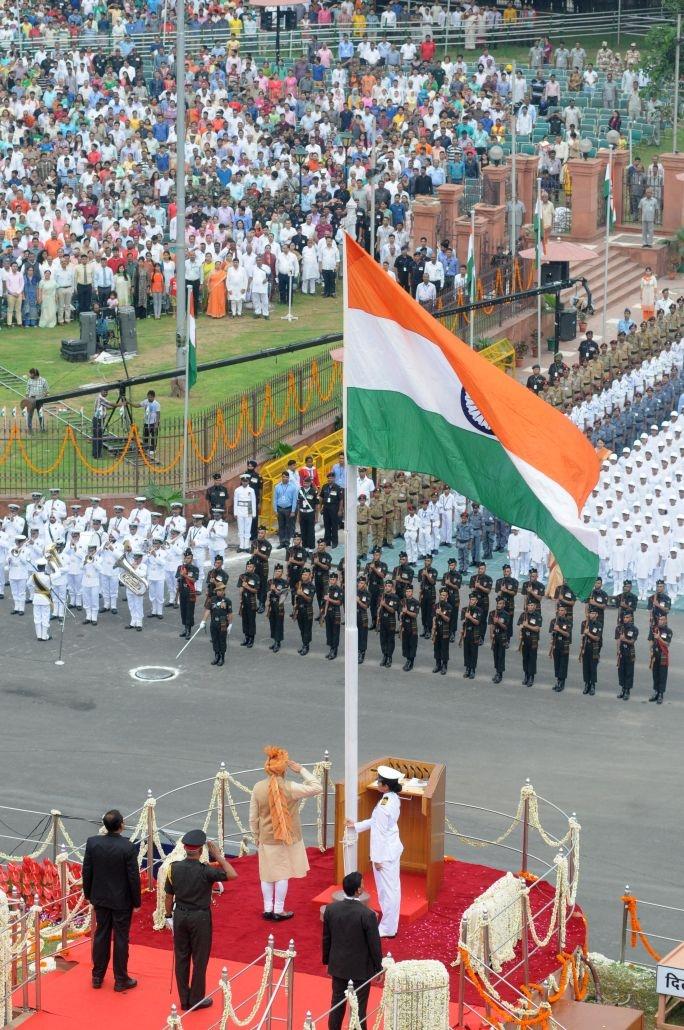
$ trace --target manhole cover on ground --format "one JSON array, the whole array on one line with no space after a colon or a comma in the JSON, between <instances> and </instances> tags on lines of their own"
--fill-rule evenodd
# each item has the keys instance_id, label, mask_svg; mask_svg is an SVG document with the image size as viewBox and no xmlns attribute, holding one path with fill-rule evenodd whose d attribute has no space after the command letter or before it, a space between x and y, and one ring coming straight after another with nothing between
<instances>
[{"instance_id":1,"label":"manhole cover on ground","mask_svg":"<svg viewBox=\"0 0 684 1030\"><path fill-rule=\"evenodd\" d=\"M174 679L178 676L179 670L171 667L146 666L136 668L130 671L131 678L139 681L150 682L162 681Z\"/></svg>"}]
</instances>

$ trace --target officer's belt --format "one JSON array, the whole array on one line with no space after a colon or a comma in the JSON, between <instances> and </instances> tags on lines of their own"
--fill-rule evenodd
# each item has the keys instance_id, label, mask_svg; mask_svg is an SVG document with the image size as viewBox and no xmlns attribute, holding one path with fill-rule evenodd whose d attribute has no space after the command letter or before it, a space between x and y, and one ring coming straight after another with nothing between
<instances>
[{"instance_id":1,"label":"officer's belt","mask_svg":"<svg viewBox=\"0 0 684 1030\"><path fill-rule=\"evenodd\" d=\"M187 906L176 904L175 907L175 911L184 912L205 912L210 913L210 907L204 908L192 908Z\"/></svg>"}]
</instances>

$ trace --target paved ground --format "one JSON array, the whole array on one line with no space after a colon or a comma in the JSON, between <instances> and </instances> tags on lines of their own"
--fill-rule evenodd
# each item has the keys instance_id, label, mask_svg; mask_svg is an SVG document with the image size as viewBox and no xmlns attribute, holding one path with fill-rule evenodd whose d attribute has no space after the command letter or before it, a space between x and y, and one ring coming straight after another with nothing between
<instances>
[{"instance_id":1,"label":"paved ground","mask_svg":"<svg viewBox=\"0 0 684 1030\"><path fill-rule=\"evenodd\" d=\"M286 642L279 656L272 656L262 624L253 651L239 647L239 628L232 637L227 667L212 669L209 640L199 637L178 664L181 675L167 683L140 684L129 677L129 669L142 664L173 664L181 644L175 611L161 622L147 621L143 635L124 632L125 604L118 617L104 616L97 630L68 620L64 667L55 667L58 639L41 645L34 640L30 608L25 618L9 617L9 600L0 602L0 649L5 667L0 686L0 804L47 811L54 805L75 818L92 819L113 803L128 811L142 804L148 786L158 795L172 786L212 776L223 759L232 770L259 766L263 743L281 741L301 760L314 760L328 747L338 776L343 768L343 663L325 661L320 629L310 656L300 659L295 624L286 618ZM673 775L682 737L681 651L684 617L672 615L674 667L664 706L645 703L650 692L642 611L638 615L642 637L633 701L617 702L612 639L605 644L596 698L582 697L574 643L570 684L563 695L552 693L552 672L544 648L539 678L531 690L521 686L519 655L512 650L505 683L493 686L490 649L482 650L478 679L465 682L458 650L445 677L431 675L429 642L421 640L416 672L404 675L398 662L389 672L378 667L378 641L371 639L367 662L361 669L360 748L362 761L387 752L447 762L449 799L513 812L521 784L529 777L539 792L569 812L575 810L584 828L581 897L590 917L593 946L610 954L617 954L620 919L619 897L626 881L644 898L677 905L682 878L681 850L673 832ZM161 821L206 807L209 794L205 785L188 792L177 807L166 801ZM468 833L497 836L505 821L470 813L457 818ZM37 819L0 810L0 832L28 834ZM505 865L507 853L457 848L460 857ZM83 840L89 825L72 821L72 834ZM552 832L561 829L561 821L547 815ZM681 928L661 922L665 932L681 933ZM534 853L545 855L537 840Z\"/></svg>"}]
</instances>

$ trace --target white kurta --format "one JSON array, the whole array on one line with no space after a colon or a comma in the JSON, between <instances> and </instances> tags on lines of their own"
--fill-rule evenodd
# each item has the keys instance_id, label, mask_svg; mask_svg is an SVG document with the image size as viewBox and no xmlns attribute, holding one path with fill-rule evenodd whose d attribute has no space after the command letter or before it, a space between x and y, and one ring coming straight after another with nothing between
<instances>
[{"instance_id":1,"label":"white kurta","mask_svg":"<svg viewBox=\"0 0 684 1030\"><path fill-rule=\"evenodd\" d=\"M382 913L379 929L380 937L394 937L398 931L401 897L400 862L403 846L399 835L398 826L401 804L399 796L395 793L387 792L376 805L370 818L356 823L355 828L359 833L370 829L370 858L372 862L378 898Z\"/></svg>"}]
</instances>

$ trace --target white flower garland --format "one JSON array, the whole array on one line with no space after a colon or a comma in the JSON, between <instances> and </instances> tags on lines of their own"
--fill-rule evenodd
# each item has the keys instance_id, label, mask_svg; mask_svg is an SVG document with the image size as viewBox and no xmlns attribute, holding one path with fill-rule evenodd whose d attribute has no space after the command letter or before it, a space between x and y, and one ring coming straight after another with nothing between
<instances>
[{"instance_id":1,"label":"white flower garland","mask_svg":"<svg viewBox=\"0 0 684 1030\"><path fill-rule=\"evenodd\" d=\"M391 964L386 971L385 982L380 1011L384 1019L384 1030L449 1030L449 973L441 962L433 960L409 960ZM358 1014L355 1023L350 1020L350 1030L364 1030L358 1022Z\"/></svg>"},{"instance_id":2,"label":"white flower garland","mask_svg":"<svg viewBox=\"0 0 684 1030\"><path fill-rule=\"evenodd\" d=\"M12 1019L12 952L10 922L10 912L8 899L6 893L0 888L0 1028L8 1025Z\"/></svg>"},{"instance_id":3,"label":"white flower garland","mask_svg":"<svg viewBox=\"0 0 684 1030\"><path fill-rule=\"evenodd\" d=\"M458 947L467 947L473 962L479 964L485 962L485 928L488 928L489 944L489 961L495 972L500 972L504 964L515 957L515 948L522 935L522 910L520 900L525 890L525 883L508 872L488 888L463 914L461 924L461 937ZM465 929L465 940L462 934Z\"/></svg>"}]
</instances>

